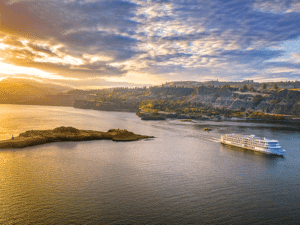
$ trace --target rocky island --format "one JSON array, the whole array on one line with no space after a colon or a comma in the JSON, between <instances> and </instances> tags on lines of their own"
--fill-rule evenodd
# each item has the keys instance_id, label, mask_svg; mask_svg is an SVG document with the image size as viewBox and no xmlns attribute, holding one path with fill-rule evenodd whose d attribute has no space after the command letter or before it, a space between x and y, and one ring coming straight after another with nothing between
<instances>
[{"instance_id":1,"label":"rocky island","mask_svg":"<svg viewBox=\"0 0 300 225\"><path fill-rule=\"evenodd\" d=\"M153 136L147 136L135 134L132 132L125 130L115 129L111 129L106 132L87 130L81 130L71 127L65 127L61 126L52 130L32 130L19 134L19 136L8 140L0 141L0 149L13 149L22 148L54 142L77 141L99 140L106 139L104 140L123 141L135 141L149 138L153 138Z\"/></svg>"}]
</instances>

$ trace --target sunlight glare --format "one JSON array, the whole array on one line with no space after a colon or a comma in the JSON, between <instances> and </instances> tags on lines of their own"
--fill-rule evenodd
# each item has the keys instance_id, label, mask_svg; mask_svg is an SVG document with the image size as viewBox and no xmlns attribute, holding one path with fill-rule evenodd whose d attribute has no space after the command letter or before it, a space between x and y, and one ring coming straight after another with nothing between
<instances>
[{"instance_id":1,"label":"sunlight glare","mask_svg":"<svg viewBox=\"0 0 300 225\"><path fill-rule=\"evenodd\" d=\"M34 59L35 62L41 62L56 63L60 63L64 65L75 65L77 66L82 65L84 64L82 60L81 59L70 56L66 56L62 58L55 57L51 57L37 58Z\"/></svg>"},{"instance_id":2,"label":"sunlight glare","mask_svg":"<svg viewBox=\"0 0 300 225\"><path fill-rule=\"evenodd\" d=\"M30 68L12 65L1 62L2 59L0 57L0 74L10 75L21 74L31 75L36 76L41 78L54 79L58 79L63 80L61 79L68 80L78 80L76 79L70 78L66 78L62 76L50 73L34 68Z\"/></svg>"},{"instance_id":3,"label":"sunlight glare","mask_svg":"<svg viewBox=\"0 0 300 225\"><path fill-rule=\"evenodd\" d=\"M10 46L2 43L0 43L0 44L0 49L3 50L7 49L7 48Z\"/></svg>"},{"instance_id":4,"label":"sunlight glare","mask_svg":"<svg viewBox=\"0 0 300 225\"><path fill-rule=\"evenodd\" d=\"M126 76L119 77L115 77L103 78L107 81L112 82L123 82L137 84L144 84L159 85L163 83L167 82L167 80L161 77L155 76L157 75L134 73L135 72L130 72L125 75Z\"/></svg>"}]
</instances>

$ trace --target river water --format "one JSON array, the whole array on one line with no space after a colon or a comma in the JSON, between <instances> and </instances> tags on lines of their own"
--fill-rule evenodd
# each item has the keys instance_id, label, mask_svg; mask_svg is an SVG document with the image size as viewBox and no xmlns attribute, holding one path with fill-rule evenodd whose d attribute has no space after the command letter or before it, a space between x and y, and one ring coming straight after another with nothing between
<instances>
[{"instance_id":1,"label":"river water","mask_svg":"<svg viewBox=\"0 0 300 225\"><path fill-rule=\"evenodd\" d=\"M7 139L27 130L38 129L52 129L59 126L73 126L77 128L105 131L112 128L126 129L139 134L153 135L156 139L133 142L116 142L105 140L95 141L54 143L17 150L0 150L0 224L297 224L300 220L300 174L300 129L294 125L257 123L200 121L182 122L178 120L156 121L142 121L134 113L108 112L61 107L10 105L0 105L0 139ZM260 153L222 145L217 140L225 133L253 134L278 140L286 152L284 157L265 155ZM211 127L213 131L205 132L203 127Z\"/></svg>"}]
</instances>

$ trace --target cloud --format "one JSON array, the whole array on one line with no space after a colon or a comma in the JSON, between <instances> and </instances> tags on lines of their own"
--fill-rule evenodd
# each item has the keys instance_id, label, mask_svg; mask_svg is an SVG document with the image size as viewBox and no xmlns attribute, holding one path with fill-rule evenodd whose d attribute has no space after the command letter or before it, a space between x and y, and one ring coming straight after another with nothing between
<instances>
[{"instance_id":1,"label":"cloud","mask_svg":"<svg viewBox=\"0 0 300 225\"><path fill-rule=\"evenodd\" d=\"M287 13L300 12L300 4L298 0L255 0L253 5L254 9L258 10L259 11L272 13L277 14Z\"/></svg>"},{"instance_id":2,"label":"cloud","mask_svg":"<svg viewBox=\"0 0 300 225\"><path fill-rule=\"evenodd\" d=\"M40 52L45 53L50 56L57 56L57 54L52 50L48 47L46 46L38 45L30 43L30 44L27 45L32 49L32 50Z\"/></svg>"},{"instance_id":3,"label":"cloud","mask_svg":"<svg viewBox=\"0 0 300 225\"><path fill-rule=\"evenodd\" d=\"M136 40L128 35L131 31L133 22L125 18L129 13L134 4L121 1L108 1L94 2L74 1L67 3L59 1L38 2L34 1L12 2L7 2L1 3L4 8L3 19L1 29L2 33L6 33L6 40L1 43L10 45L11 48L5 50L4 54L7 63L12 63L16 65L35 67L54 73L62 74L73 77L91 77L95 76L120 75L126 72L112 67L105 61L101 63L101 58L108 56L113 60L124 60L129 58L136 53L130 46L135 44ZM74 67L74 63L69 60L69 65L67 65L65 58L81 58L87 53L98 55L98 62L89 62L88 60L82 59L83 65L80 67ZM53 50L52 45L60 45L60 49ZM22 48L18 50L13 49L17 44ZM25 46L20 40L26 40L27 44ZM116 29L113 33L108 27ZM18 12L16 17L10 14L14 14ZM44 56L38 53L46 53ZM129 28L127 33L126 26ZM27 19L24 20L25 14ZM33 12L31 15L29 11Z\"/></svg>"},{"instance_id":4,"label":"cloud","mask_svg":"<svg viewBox=\"0 0 300 225\"><path fill-rule=\"evenodd\" d=\"M209 67L209 72L212 77L216 77L216 73L219 73L219 68L223 66L223 72L219 74L219 77L231 75L240 74L240 79L246 78L253 75L244 72L253 66L262 71L268 68L270 65L266 63L268 60L275 59L283 55L284 51L267 50L268 48L278 46L281 42L299 37L300 31L298 24L299 18L299 14L294 14L292 19L289 15L273 14L267 13L262 11L254 10L254 4L249 1L204 1L152 1L148 4L137 0L136 2L144 6L143 16L139 15L139 21L142 25L140 26L141 34L140 38L147 40L139 46L148 53L148 57L143 58L149 61L149 65L155 65L157 69L161 68L165 71L169 69L170 73L174 73L174 65L176 65L176 71L181 74L189 68L190 75L182 76L183 78L196 77L194 71L198 71L198 77L200 78L207 75L207 70L203 73L203 69ZM164 8L167 3L168 8Z\"/></svg>"},{"instance_id":5,"label":"cloud","mask_svg":"<svg viewBox=\"0 0 300 225\"><path fill-rule=\"evenodd\" d=\"M186 1L178 0L117 0L113 1L105 0L50 0L46 1L30 0L15 1L11 0L3 0L0 4L1 19L0 34L0 53L6 62L15 65L37 68L44 71L66 77L86 79L120 77L130 74L146 74L148 82L153 76L153 83L159 75L164 79L197 80L206 79L210 76L214 78L226 78L243 80L263 74L272 74L271 68L287 68L297 67L297 62L287 62L291 65L282 65L273 61L285 55L285 49L278 47L284 42L291 40L297 40L300 34L299 22L300 18L300 4L293 0L276 1L258 0L250 1L230 0L226 1L220 0L203 1L195 0ZM292 60L298 60L297 54ZM294 77L297 71L292 71Z\"/></svg>"},{"instance_id":6,"label":"cloud","mask_svg":"<svg viewBox=\"0 0 300 225\"><path fill-rule=\"evenodd\" d=\"M300 63L294 63L289 61L287 62L270 62L266 63L269 67L276 68L285 68L296 69L300 69Z\"/></svg>"},{"instance_id":7,"label":"cloud","mask_svg":"<svg viewBox=\"0 0 300 225\"><path fill-rule=\"evenodd\" d=\"M222 54L223 56L228 57L231 61L235 61L236 63L247 64L251 64L249 63L260 61L258 62L263 62L267 60L276 58L282 55L283 53L283 51L265 50L249 50L243 51L238 50L234 51L223 51Z\"/></svg>"},{"instance_id":8,"label":"cloud","mask_svg":"<svg viewBox=\"0 0 300 225\"><path fill-rule=\"evenodd\" d=\"M298 59L300 59L300 53L293 53L293 58Z\"/></svg>"},{"instance_id":9,"label":"cloud","mask_svg":"<svg viewBox=\"0 0 300 225\"><path fill-rule=\"evenodd\" d=\"M24 44L16 38L15 37L11 37L10 36L6 37L5 39L3 39L2 43L7 45L19 47L24 47Z\"/></svg>"}]
</instances>

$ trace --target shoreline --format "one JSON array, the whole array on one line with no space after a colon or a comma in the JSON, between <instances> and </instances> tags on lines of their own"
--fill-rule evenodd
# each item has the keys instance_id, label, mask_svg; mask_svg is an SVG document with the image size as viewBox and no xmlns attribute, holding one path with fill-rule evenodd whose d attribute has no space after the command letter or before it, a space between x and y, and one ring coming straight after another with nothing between
<instances>
[{"instance_id":1,"label":"shoreline","mask_svg":"<svg viewBox=\"0 0 300 225\"><path fill-rule=\"evenodd\" d=\"M5 140L0 141L0 149L16 149L45 144L54 142L81 141L99 140L126 141L137 141L143 139L155 138L152 136L148 136L136 134L132 132L125 130L115 129L111 129L107 132L87 130L81 130L71 127L65 127L61 126L63 127L58 127L52 130L32 130L19 134L19 136L11 139Z\"/></svg>"},{"instance_id":2,"label":"shoreline","mask_svg":"<svg viewBox=\"0 0 300 225\"><path fill-rule=\"evenodd\" d=\"M185 117L187 116L170 117L159 115L153 116L149 115L145 116L140 116L136 115L143 120L150 120L154 121L165 120L169 119L170 120L177 120L181 121L186 120L205 121L216 121L220 122L224 121L231 122L243 122L250 123L254 122L263 123L270 123L274 124L278 123L295 124L299 124L300 126L300 118L290 119L277 120L267 119L262 119L256 118L258 119L248 118L237 118L233 117L229 118L214 118L204 117L200 118L196 117Z\"/></svg>"},{"instance_id":3,"label":"shoreline","mask_svg":"<svg viewBox=\"0 0 300 225\"><path fill-rule=\"evenodd\" d=\"M295 123L300 125L300 118L295 117L292 119L275 120L254 118L240 118L234 117L226 118L228 117L222 118L218 118L214 117L210 118L209 116L199 117L191 115L180 114L175 116L175 113L166 113L168 112L161 113L157 113L159 114L153 116L153 114L142 113L141 115L137 115L137 112L133 110L132 111L119 109L111 110L102 110L90 108L83 108L71 106L53 105L31 105L34 106L39 106L60 107L68 107L78 109L87 110L85 109L92 110L108 112L119 112L130 113L134 113L142 120L146 120L144 121L151 120L153 121L158 120L175 119L179 120L186 119L190 119L200 121L230 121L235 122L233 121L242 122L253 122L274 123ZM31 104L10 104L6 103L2 105L22 105L27 106ZM285 115L288 116L295 116L293 115ZM2 141L4 140L0 140L0 142Z\"/></svg>"}]
</instances>

